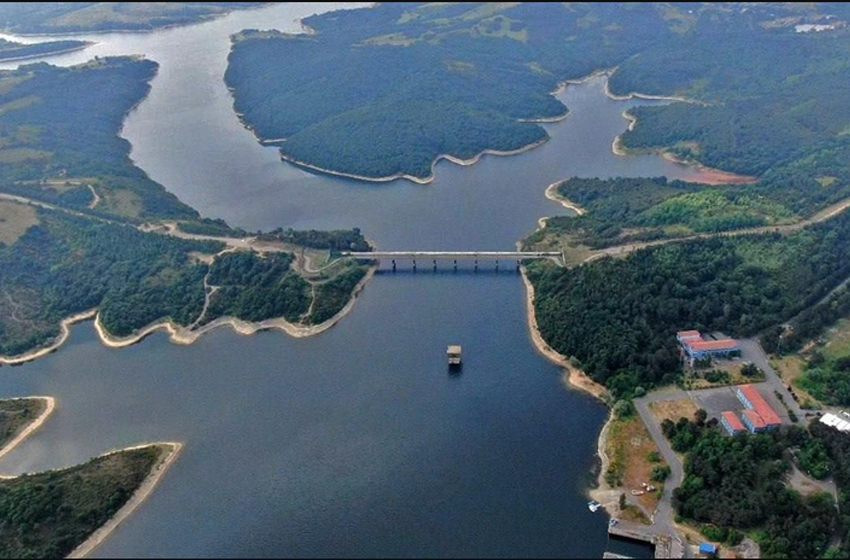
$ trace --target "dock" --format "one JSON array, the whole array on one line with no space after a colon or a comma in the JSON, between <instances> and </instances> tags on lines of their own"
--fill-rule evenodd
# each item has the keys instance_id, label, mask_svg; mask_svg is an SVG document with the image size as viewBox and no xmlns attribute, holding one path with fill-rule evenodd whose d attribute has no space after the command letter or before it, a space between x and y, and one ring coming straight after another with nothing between
<instances>
[{"instance_id":1,"label":"dock","mask_svg":"<svg viewBox=\"0 0 850 560\"><path fill-rule=\"evenodd\" d=\"M641 529L635 526L628 528L624 527L620 524L609 525L608 532L611 535L630 540L648 543L654 546L654 558L684 558L685 551L684 544L679 537L675 537L668 535L655 534Z\"/></svg>"}]
</instances>

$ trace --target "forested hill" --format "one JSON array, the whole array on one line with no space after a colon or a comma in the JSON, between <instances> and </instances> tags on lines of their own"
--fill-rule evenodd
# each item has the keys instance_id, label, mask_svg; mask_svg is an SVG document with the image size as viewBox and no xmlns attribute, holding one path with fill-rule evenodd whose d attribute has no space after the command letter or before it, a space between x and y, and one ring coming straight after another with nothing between
<instances>
[{"instance_id":1,"label":"forested hill","mask_svg":"<svg viewBox=\"0 0 850 560\"><path fill-rule=\"evenodd\" d=\"M431 4L383 3L369 9L332 12L304 20L316 33L290 37L273 31L245 31L234 36L225 80L234 91L236 111L262 139L278 141L285 156L323 169L375 178L403 174L421 178L429 177L432 160L443 153L466 159L486 149L513 150L547 137L541 126L523 121L561 116L566 109L550 95L561 80L579 78L599 69L619 68L611 85L619 92L687 93L698 97L704 87L713 101L724 98L723 83L752 82L746 96L768 95L778 79L788 79L789 88L809 74L799 71L810 51L803 45L831 34L844 38L842 7L829 4L745 3L437 3ZM785 115L764 98L757 118L719 121L736 134L735 127L747 127L742 133L756 138L759 126L775 132L787 117L805 121L816 112L801 102L794 117ZM833 47L819 49L808 70L819 75L822 101L831 90L830 71L843 72L845 57L836 37ZM772 140L787 144L776 156L807 146L804 132L795 126L789 138ZM797 33L793 23L833 22L837 29L808 34ZM654 142L630 140L632 146L650 146ZM697 107L689 104L675 110L685 113ZM762 172L767 167L749 167L740 170ZM765 71L766 79L751 74L753 70ZM837 108L847 101L834 99L831 103ZM798 83L796 94L809 91Z\"/></svg>"},{"instance_id":2,"label":"forested hill","mask_svg":"<svg viewBox=\"0 0 850 560\"><path fill-rule=\"evenodd\" d=\"M561 79L586 75L596 69L616 64L635 48L657 40L658 12L650 5L636 4L625 11L598 4L565 9L562 4L454 4L426 5L386 3L370 9L336 12L309 18L304 22L318 33L296 37L264 32L246 32L235 36L225 80L234 91L236 109L262 139L287 139L281 148L287 156L322 168L374 178L402 174L428 178L432 161L441 153L467 159L486 149L510 151L547 138L542 126L521 120L559 117L567 109L550 95Z\"/></svg>"},{"instance_id":3,"label":"forested hill","mask_svg":"<svg viewBox=\"0 0 850 560\"><path fill-rule=\"evenodd\" d=\"M195 218L197 213L153 181L130 160L130 142L117 136L126 114L146 96L150 88L149 83L159 66L151 60L126 57L98 58L83 65L67 68L40 63L21 66L17 71L0 71L0 191L81 209L89 209L95 192L100 200L91 210L100 214L130 220L148 219L154 217Z\"/></svg>"},{"instance_id":4,"label":"forested hill","mask_svg":"<svg viewBox=\"0 0 850 560\"><path fill-rule=\"evenodd\" d=\"M163 27L195 23L239 9L245 9L260 6L263 2L7 2L0 5L0 28L17 33L77 33L97 31L144 31Z\"/></svg>"},{"instance_id":5,"label":"forested hill","mask_svg":"<svg viewBox=\"0 0 850 560\"><path fill-rule=\"evenodd\" d=\"M0 61L5 61L42 56L81 49L91 44L85 41L71 40L63 40L42 42L25 44L4 39L0 39Z\"/></svg>"},{"instance_id":6,"label":"forested hill","mask_svg":"<svg viewBox=\"0 0 850 560\"><path fill-rule=\"evenodd\" d=\"M820 17L799 15L785 18L766 18L753 27L698 28L691 34L651 46L623 62L611 78L609 87L616 93L635 91L655 94L682 95L703 102L639 108L632 111L639 124L622 137L626 148L663 148L685 159L697 160L707 165L747 175L763 176L777 184L790 181L807 182L800 187L818 189L815 172L821 160L833 158L833 153L850 145L850 35L843 5L822 5ZM807 21L817 21L820 27L807 27ZM842 159L840 167L846 168L850 160Z\"/></svg>"}]
</instances>

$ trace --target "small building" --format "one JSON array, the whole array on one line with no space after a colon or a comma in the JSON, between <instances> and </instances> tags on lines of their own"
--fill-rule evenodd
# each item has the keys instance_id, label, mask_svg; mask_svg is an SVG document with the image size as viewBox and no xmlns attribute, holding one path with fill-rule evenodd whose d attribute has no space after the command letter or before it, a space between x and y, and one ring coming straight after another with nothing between
<instances>
[{"instance_id":1,"label":"small building","mask_svg":"<svg viewBox=\"0 0 850 560\"><path fill-rule=\"evenodd\" d=\"M697 330L686 330L677 332L677 339L681 344L687 340L701 340L701 333Z\"/></svg>"},{"instance_id":2,"label":"small building","mask_svg":"<svg viewBox=\"0 0 850 560\"><path fill-rule=\"evenodd\" d=\"M777 427L781 424L781 419L769 404L763 398L754 385L749 384L739 386L736 390L736 395L746 408L754 411L761 419L765 426L765 430Z\"/></svg>"},{"instance_id":3,"label":"small building","mask_svg":"<svg viewBox=\"0 0 850 560\"><path fill-rule=\"evenodd\" d=\"M742 419L748 430L753 433L758 433L766 431L768 427L764 420L762 418L755 410L747 409L742 412Z\"/></svg>"},{"instance_id":4,"label":"small building","mask_svg":"<svg viewBox=\"0 0 850 560\"><path fill-rule=\"evenodd\" d=\"M732 339L704 340L699 331L693 330L686 331L678 331L677 338L681 345L683 355L686 356L692 365L695 360L714 357L727 357L737 353L740 351L736 341Z\"/></svg>"},{"instance_id":5,"label":"small building","mask_svg":"<svg viewBox=\"0 0 850 560\"><path fill-rule=\"evenodd\" d=\"M461 364L462 347L459 345L449 345L447 349L447 353L448 363L449 366L460 366Z\"/></svg>"},{"instance_id":6,"label":"small building","mask_svg":"<svg viewBox=\"0 0 850 560\"><path fill-rule=\"evenodd\" d=\"M743 432L747 429L744 425L732 411L725 411L721 413L721 423L728 433L732 435Z\"/></svg>"},{"instance_id":7,"label":"small building","mask_svg":"<svg viewBox=\"0 0 850 560\"><path fill-rule=\"evenodd\" d=\"M704 555L713 556L717 554L717 549L716 545L709 543L705 542L701 542L699 546L699 553Z\"/></svg>"},{"instance_id":8,"label":"small building","mask_svg":"<svg viewBox=\"0 0 850 560\"><path fill-rule=\"evenodd\" d=\"M850 422L832 413L829 412L822 415L819 419L820 422L832 427L833 427L842 432L850 432Z\"/></svg>"}]
</instances>

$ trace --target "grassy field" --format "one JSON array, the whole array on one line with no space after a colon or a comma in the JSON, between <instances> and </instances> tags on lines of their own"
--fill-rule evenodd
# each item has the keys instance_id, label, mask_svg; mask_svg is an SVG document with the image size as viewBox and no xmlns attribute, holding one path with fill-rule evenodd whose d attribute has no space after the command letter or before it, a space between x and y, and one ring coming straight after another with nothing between
<instances>
[{"instance_id":1,"label":"grassy field","mask_svg":"<svg viewBox=\"0 0 850 560\"><path fill-rule=\"evenodd\" d=\"M688 398L674 400L653 402L649 404L649 408L659 423L666 419L676 422L682 417L692 419L697 411L697 407L693 400Z\"/></svg>"},{"instance_id":2,"label":"grassy field","mask_svg":"<svg viewBox=\"0 0 850 560\"><path fill-rule=\"evenodd\" d=\"M35 209L29 206L8 201L0 201L0 244L10 245L19 239L30 227L39 223Z\"/></svg>"},{"instance_id":3,"label":"grassy field","mask_svg":"<svg viewBox=\"0 0 850 560\"><path fill-rule=\"evenodd\" d=\"M0 400L0 449L17 436L25 428L42 414L46 407L46 402L42 399L37 398L33 399L16 399Z\"/></svg>"},{"instance_id":4,"label":"grassy field","mask_svg":"<svg viewBox=\"0 0 850 560\"><path fill-rule=\"evenodd\" d=\"M810 408L819 409L823 408L823 404L804 389L797 383L797 379L804 375L804 371L805 359L799 355L780 356L779 357L773 356L770 360L771 365L777 372L785 383L792 385L799 398L801 405L805 405L804 408Z\"/></svg>"},{"instance_id":5,"label":"grassy field","mask_svg":"<svg viewBox=\"0 0 850 560\"><path fill-rule=\"evenodd\" d=\"M638 503L649 512L653 511L658 504L662 484L651 481L651 471L657 465L665 465L663 459L654 462L651 459L658 454L658 449L640 418L636 415L628 418L614 420L609 430L606 444L606 452L611 461L605 479L612 487L620 486L631 502ZM657 490L647 492L642 483L647 483L656 486ZM630 515L642 518L637 512L631 510ZM640 492L636 497L631 491Z\"/></svg>"},{"instance_id":6,"label":"grassy field","mask_svg":"<svg viewBox=\"0 0 850 560\"><path fill-rule=\"evenodd\" d=\"M842 319L832 328L828 332L825 343L821 347L821 351L826 357L834 359L850 355L850 319Z\"/></svg>"}]
</instances>

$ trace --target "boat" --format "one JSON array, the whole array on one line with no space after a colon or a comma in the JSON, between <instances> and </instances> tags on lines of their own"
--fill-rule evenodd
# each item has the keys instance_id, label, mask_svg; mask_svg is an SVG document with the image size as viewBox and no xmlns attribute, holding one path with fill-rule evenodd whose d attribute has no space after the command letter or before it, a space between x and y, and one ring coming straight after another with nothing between
<instances>
[{"instance_id":1,"label":"boat","mask_svg":"<svg viewBox=\"0 0 850 560\"><path fill-rule=\"evenodd\" d=\"M601 504L594 500L592 500L588 502L588 508L591 512L595 513L601 506Z\"/></svg>"}]
</instances>

